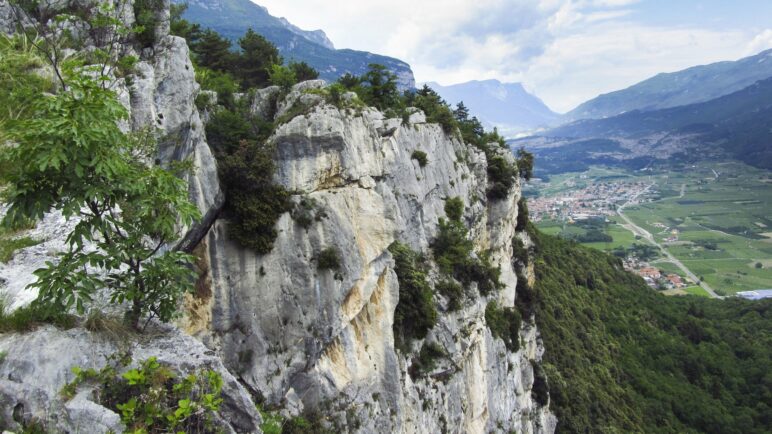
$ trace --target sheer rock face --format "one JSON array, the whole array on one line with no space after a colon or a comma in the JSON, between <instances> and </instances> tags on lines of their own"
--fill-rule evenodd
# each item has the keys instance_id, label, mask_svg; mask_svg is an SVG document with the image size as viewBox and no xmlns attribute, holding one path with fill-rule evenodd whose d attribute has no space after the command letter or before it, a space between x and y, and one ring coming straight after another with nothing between
<instances>
[{"instance_id":1,"label":"sheer rock face","mask_svg":"<svg viewBox=\"0 0 772 434\"><path fill-rule=\"evenodd\" d=\"M398 240L431 257L430 243L436 235L446 198L458 196L466 202L464 219L478 252L490 251L492 263L500 265L505 288L495 296L504 307L514 305L516 280L512 262L512 239L515 233L519 184L504 201L489 201L486 197L487 179L485 155L433 124L426 124L422 113L414 112L408 125L371 109L341 110L318 101L303 101L299 85L277 106L285 113L293 100L317 105L278 128L270 140L276 146L276 180L294 194L295 200L314 199L320 218L304 229L287 213L277 223L278 238L271 253L259 256L227 240L227 220L217 221L208 238L213 294L210 332L199 334L206 344L220 352L226 363L251 388L290 413L318 410L335 424L353 432L486 432L493 431L553 432L554 418L530 397L533 375L530 360L539 360L543 350L534 327L522 330L523 346L517 353L509 353L501 340L493 338L485 324L484 313L488 299L475 294L459 312L444 312L445 299L435 294L440 306L439 321L425 340L441 345L448 354L429 375L413 380L407 372L422 343L415 341L413 354L406 357L394 349L393 323L400 292L389 245ZM320 250L335 247L342 261L338 270L320 270L316 263ZM425 167L410 157L415 149L427 153L429 160ZM267 113L266 101L253 101L256 112ZM255 94L257 99L271 97L267 92Z\"/></svg>"},{"instance_id":2,"label":"sheer rock face","mask_svg":"<svg viewBox=\"0 0 772 434\"><path fill-rule=\"evenodd\" d=\"M555 418L532 399L533 370L530 361L540 359L543 351L536 328L526 326L521 332L521 350L510 354L501 340L493 338L483 319L487 299L475 293L458 312L445 312L446 301L438 293L439 321L424 340L442 346L447 354L428 375L413 378L407 373L423 342L414 342L412 352L407 356L395 350L392 326L400 292L389 245L398 240L431 258L430 244L437 233L438 219L444 217L444 199L457 196L465 201L464 221L478 252L489 252L493 263L500 265L505 288L493 296L504 306L514 305L516 280L512 262L512 247L520 189L518 184L504 200L487 200L486 155L426 121L423 113L415 111L406 125L371 109L340 110L304 91L322 86L316 82L298 85L282 100L276 88L257 92L251 105L256 116L272 117L286 113L297 102L314 106L277 128L270 140L276 147L276 180L294 193L294 199L311 198L316 201L319 219L304 229L285 213L275 225L279 235L270 254L258 255L235 244L227 238L227 219L218 219L196 251L202 275L197 287L199 298L187 301L188 315L180 325L215 352L206 353L196 341L176 333L146 345L140 354L165 351L180 364L203 360L242 381L253 393L282 408L287 416L316 410L344 432L553 432ZM157 128L161 139L159 162L190 159L196 168L189 176L191 196L203 213L215 209L222 198L214 158L205 140L204 127L194 101L199 91L185 41L168 35L168 23L163 20L155 45L142 51L135 76L117 90L132 114L127 129ZM62 388L72 364L90 366L115 348L84 331L62 332L47 328L28 335L10 335L0 338L0 350L7 350L12 364L0 368L22 370L23 345L76 349L82 359L61 358L56 365L50 350L31 362L14 383L4 370L0 393L17 400L39 397L36 409L55 412L62 408L53 392ZM235 402L231 427L239 431L256 431L243 418L260 421L248 396L234 384L228 396ZM78 397L79 423L97 418L105 423L104 431L115 425L113 417ZM339 270L318 270L316 259L322 249L331 247L340 252ZM416 149L426 153L429 161L424 168L411 155ZM71 421L62 426L75 432L78 425ZM51 233L51 239L61 240L64 235ZM429 274L436 281L436 269Z\"/></svg>"}]
</instances>

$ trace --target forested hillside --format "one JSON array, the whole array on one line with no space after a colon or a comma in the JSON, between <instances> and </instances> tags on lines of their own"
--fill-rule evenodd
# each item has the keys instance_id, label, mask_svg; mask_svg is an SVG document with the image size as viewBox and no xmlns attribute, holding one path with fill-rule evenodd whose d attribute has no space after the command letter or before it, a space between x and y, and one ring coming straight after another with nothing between
<instances>
[{"instance_id":1,"label":"forested hillside","mask_svg":"<svg viewBox=\"0 0 772 434\"><path fill-rule=\"evenodd\" d=\"M769 368L772 354L772 300L752 302L739 299L713 300L691 297L668 298L651 291L639 277L625 272L616 258L530 229L537 246L534 253L536 275L534 291L536 320L545 344L544 369L550 384L551 407L558 417L558 432L656 432L765 433L772 427L772 373Z\"/></svg>"}]
</instances>

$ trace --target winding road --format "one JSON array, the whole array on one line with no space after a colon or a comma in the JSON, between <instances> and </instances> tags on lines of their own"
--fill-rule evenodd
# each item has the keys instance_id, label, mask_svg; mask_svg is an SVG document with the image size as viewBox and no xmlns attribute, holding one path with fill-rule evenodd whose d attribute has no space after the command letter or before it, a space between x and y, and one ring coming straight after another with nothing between
<instances>
[{"instance_id":1,"label":"winding road","mask_svg":"<svg viewBox=\"0 0 772 434\"><path fill-rule=\"evenodd\" d=\"M680 261L676 258L666 249L656 241L656 239L651 233L637 225L628 217L623 212L625 207L627 207L630 203L641 195L647 192L655 184L653 183L633 196L626 202L617 208L617 214L626 222L622 226L631 231L634 235L639 236L646 240L653 245L659 248L663 253L668 261L674 264L688 277L699 284L712 298L723 298L716 293L708 284L701 280L693 273ZM682 186L682 193L685 186Z\"/></svg>"}]
</instances>

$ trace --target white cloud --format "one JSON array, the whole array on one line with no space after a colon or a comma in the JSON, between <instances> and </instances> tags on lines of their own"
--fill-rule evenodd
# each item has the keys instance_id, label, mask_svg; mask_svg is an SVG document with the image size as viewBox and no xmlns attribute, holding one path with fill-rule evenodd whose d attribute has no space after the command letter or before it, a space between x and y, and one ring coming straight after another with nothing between
<instances>
[{"instance_id":1,"label":"white cloud","mask_svg":"<svg viewBox=\"0 0 772 434\"><path fill-rule=\"evenodd\" d=\"M636 23L631 12L640 1L633 0L393 0L386 2L363 0L338 0L333 3L320 0L253 0L269 9L272 14L285 17L302 28L323 29L338 47L359 49L397 57L410 63L419 82L434 81L449 84L476 79L494 78L507 81L522 81L554 109L563 112L596 95L628 86L655 74L719 60L734 59L772 46L772 28L753 34L745 30L712 30L682 27L658 27Z\"/></svg>"},{"instance_id":2,"label":"white cloud","mask_svg":"<svg viewBox=\"0 0 772 434\"><path fill-rule=\"evenodd\" d=\"M772 48L772 29L766 29L755 36L749 44L745 54L752 55L765 50Z\"/></svg>"}]
</instances>

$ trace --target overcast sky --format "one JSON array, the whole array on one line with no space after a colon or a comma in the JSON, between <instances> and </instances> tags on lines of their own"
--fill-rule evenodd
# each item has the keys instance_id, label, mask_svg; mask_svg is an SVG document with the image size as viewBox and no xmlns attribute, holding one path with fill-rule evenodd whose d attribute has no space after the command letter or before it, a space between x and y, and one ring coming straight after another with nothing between
<instances>
[{"instance_id":1,"label":"overcast sky","mask_svg":"<svg viewBox=\"0 0 772 434\"><path fill-rule=\"evenodd\" d=\"M723 60L734 60L772 47L772 0L381 0L252 0L268 8L270 14L286 17L290 22L306 29L323 29L337 47L364 50L399 58L411 64L418 82L436 81L446 85L477 79L494 79L522 82L554 110L564 112L599 94L626 87L660 72L669 72L700 64Z\"/></svg>"}]
</instances>

